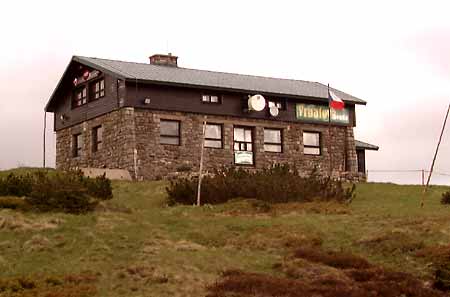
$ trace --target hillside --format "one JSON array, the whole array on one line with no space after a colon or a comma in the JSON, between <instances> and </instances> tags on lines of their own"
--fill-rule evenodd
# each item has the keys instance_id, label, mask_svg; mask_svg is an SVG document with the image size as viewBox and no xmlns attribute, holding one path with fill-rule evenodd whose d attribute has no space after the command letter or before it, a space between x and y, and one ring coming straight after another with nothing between
<instances>
[{"instance_id":1,"label":"hillside","mask_svg":"<svg viewBox=\"0 0 450 297\"><path fill-rule=\"evenodd\" d=\"M433 271L428 252L439 246L450 244L450 208L439 204L440 195L447 187L433 187L428 194L425 207L420 209L421 187L371 183L358 185L356 199L348 206L331 203L313 203L278 205L271 208L251 200L237 200L223 205L198 207L186 206L166 207L165 182L114 182L114 199L102 204L94 213L84 215L20 213L12 210L0 209L0 279L9 279L15 277L44 278L48 276L76 278L99 291L97 296L205 296L207 285L213 285L222 271L231 269L280 277L281 271L273 268L286 261L299 246L319 246L324 250L344 251L363 257L371 263L390 269L409 273L423 280L431 279Z\"/></svg>"}]
</instances>

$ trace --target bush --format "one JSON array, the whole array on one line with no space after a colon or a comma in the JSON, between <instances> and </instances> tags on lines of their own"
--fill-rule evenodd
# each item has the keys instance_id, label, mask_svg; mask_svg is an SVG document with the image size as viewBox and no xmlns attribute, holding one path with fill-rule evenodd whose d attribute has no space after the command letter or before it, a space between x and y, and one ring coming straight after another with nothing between
<instances>
[{"instance_id":1,"label":"bush","mask_svg":"<svg viewBox=\"0 0 450 297\"><path fill-rule=\"evenodd\" d=\"M87 188L83 180L83 176L77 172L59 173L51 177L43 172L40 172L35 175L35 183L33 186L33 190L26 199L35 209L42 211L60 211L79 214L92 210L95 205L88 194Z\"/></svg>"},{"instance_id":2,"label":"bush","mask_svg":"<svg viewBox=\"0 0 450 297\"><path fill-rule=\"evenodd\" d=\"M441 204L450 204L450 191L446 191L448 192L444 192L442 195L441 200Z\"/></svg>"},{"instance_id":3,"label":"bush","mask_svg":"<svg viewBox=\"0 0 450 297\"><path fill-rule=\"evenodd\" d=\"M89 178L84 179L84 181L88 194L99 199L100 200L108 200L113 198L111 182L107 177L106 179L106 174L102 175L97 177L93 179Z\"/></svg>"},{"instance_id":4,"label":"bush","mask_svg":"<svg viewBox=\"0 0 450 297\"><path fill-rule=\"evenodd\" d=\"M215 204L224 203L231 199L238 197L247 198L253 198L271 203L300 202L317 201L315 200L326 201L350 202L354 197L355 185L350 188L345 188L341 182L320 176L315 168L308 177L303 177L299 175L298 171L292 170L286 165L278 165L271 168L262 170L257 172L251 172L241 169L230 168L226 169L218 170L211 176L205 176L202 181L201 198L203 204ZM168 204L173 205L177 203L184 204L194 204L196 201L198 179L185 179L172 180L166 190L168 194Z\"/></svg>"},{"instance_id":5,"label":"bush","mask_svg":"<svg viewBox=\"0 0 450 297\"><path fill-rule=\"evenodd\" d=\"M31 175L19 176L11 174L5 179L0 179L0 195L17 196L26 196L20 203L17 199L6 198L0 203L0 207L6 208L25 209L17 206L30 206L35 209L41 211L61 211L69 213L84 213L93 209L100 200L105 200L113 198L111 183L104 175L94 178L84 177L81 171L58 172L50 174L44 171L40 171Z\"/></svg>"},{"instance_id":6,"label":"bush","mask_svg":"<svg viewBox=\"0 0 450 297\"><path fill-rule=\"evenodd\" d=\"M15 175L11 173L4 179L0 179L0 196L17 196L19 197L28 195L32 191L33 179L32 175L28 174L24 175Z\"/></svg>"}]
</instances>

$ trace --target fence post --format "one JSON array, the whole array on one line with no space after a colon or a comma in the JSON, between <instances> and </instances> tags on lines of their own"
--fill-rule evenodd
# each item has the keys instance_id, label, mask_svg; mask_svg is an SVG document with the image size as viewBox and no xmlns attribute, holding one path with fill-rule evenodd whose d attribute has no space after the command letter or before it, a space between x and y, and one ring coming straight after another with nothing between
<instances>
[{"instance_id":1,"label":"fence post","mask_svg":"<svg viewBox=\"0 0 450 297\"><path fill-rule=\"evenodd\" d=\"M422 168L421 173L422 186L424 186L424 179L425 177L424 172L424 168L423 170Z\"/></svg>"}]
</instances>

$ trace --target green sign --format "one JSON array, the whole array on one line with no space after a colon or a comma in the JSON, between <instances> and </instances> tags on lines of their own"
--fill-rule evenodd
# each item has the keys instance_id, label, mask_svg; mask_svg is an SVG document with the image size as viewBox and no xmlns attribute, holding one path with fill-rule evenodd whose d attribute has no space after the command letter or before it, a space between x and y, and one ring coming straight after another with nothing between
<instances>
[{"instance_id":1,"label":"green sign","mask_svg":"<svg viewBox=\"0 0 450 297\"><path fill-rule=\"evenodd\" d=\"M296 104L296 118L299 120L321 122L328 123L329 119L329 110L328 106L317 105L309 104ZM333 123L350 124L349 115L349 109L345 108L341 110L336 110L331 107L331 122Z\"/></svg>"}]
</instances>

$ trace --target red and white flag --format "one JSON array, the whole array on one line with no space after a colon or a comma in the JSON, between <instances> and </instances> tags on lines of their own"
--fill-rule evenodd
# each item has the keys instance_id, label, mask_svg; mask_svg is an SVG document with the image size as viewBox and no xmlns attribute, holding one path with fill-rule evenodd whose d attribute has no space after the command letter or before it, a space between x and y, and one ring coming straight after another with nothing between
<instances>
[{"instance_id":1,"label":"red and white flag","mask_svg":"<svg viewBox=\"0 0 450 297\"><path fill-rule=\"evenodd\" d=\"M338 97L338 96L331 91L329 89L328 93L329 101L329 106L334 109L338 110L342 110L343 109L345 105L342 99Z\"/></svg>"}]
</instances>

